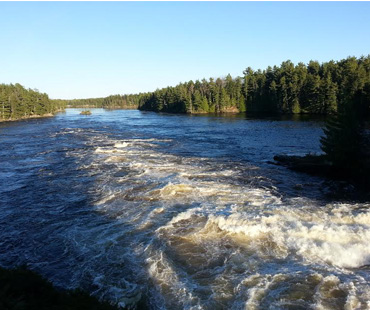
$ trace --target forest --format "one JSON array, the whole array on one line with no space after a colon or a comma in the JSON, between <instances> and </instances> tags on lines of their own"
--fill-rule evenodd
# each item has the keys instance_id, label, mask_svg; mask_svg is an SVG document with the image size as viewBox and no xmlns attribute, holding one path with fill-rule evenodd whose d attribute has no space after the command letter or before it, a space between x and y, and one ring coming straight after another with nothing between
<instances>
[{"instance_id":1,"label":"forest","mask_svg":"<svg viewBox=\"0 0 370 310\"><path fill-rule=\"evenodd\" d=\"M249 67L243 71L243 76L234 78L228 75L224 78L198 80L181 83L174 87L169 87L138 95L139 109L144 110L167 112L196 113L221 112L253 112L283 114L297 114L302 113L327 115L337 111L339 106L356 96L364 105L364 111L369 112L370 92L370 55L366 57L350 57L336 62L332 61L320 64L316 61L311 61L306 65L302 63L295 65L289 60L284 62L279 66L269 67L264 70L255 71Z\"/></svg>"},{"instance_id":2,"label":"forest","mask_svg":"<svg viewBox=\"0 0 370 310\"><path fill-rule=\"evenodd\" d=\"M233 78L230 74L222 78L213 78L191 81L145 93L122 95L113 95L103 98L97 98L66 100L50 100L47 94L40 93L36 90L26 89L19 84L11 85L0 84L0 119L4 120L21 118L52 113L66 107L126 108L160 112L181 113L222 113L227 112L242 113L311 114L329 115L338 111L346 102L356 100L361 107L361 113L368 118L370 109L370 55L358 58L351 57L338 61L330 61L321 64L317 61L310 61L307 65L303 63L294 64L289 60L285 61L279 66L268 67L264 70L254 70L248 66L243 72L243 76Z\"/></svg>"},{"instance_id":3,"label":"forest","mask_svg":"<svg viewBox=\"0 0 370 310\"><path fill-rule=\"evenodd\" d=\"M27 89L18 83L14 85L0 84L0 120L13 120L30 117L48 115L64 109L65 105L63 101L59 100L53 100L49 99L48 95L44 93L41 93L37 90Z\"/></svg>"},{"instance_id":4,"label":"forest","mask_svg":"<svg viewBox=\"0 0 370 310\"><path fill-rule=\"evenodd\" d=\"M338 107L351 100L355 97L362 102L364 114L369 115L370 105L370 55L358 58L350 57L337 61L332 61L321 63L312 60L308 64L300 63L296 65L290 60L285 61L279 66L268 67L264 70L254 70L250 67L246 68L242 75L234 78L229 74L225 77L212 78L186 82L149 92L130 95L114 95L104 98L77 99L64 101L68 107L132 108L150 111L176 113L222 113L226 112L243 113L300 114L312 114L329 115L338 111Z\"/></svg>"},{"instance_id":5,"label":"forest","mask_svg":"<svg viewBox=\"0 0 370 310\"><path fill-rule=\"evenodd\" d=\"M138 101L140 97L137 95L120 95L111 95L107 97L103 98L76 99L70 100L64 100L66 106L71 107L78 107L99 108L104 108L108 109L123 108L137 109L139 105Z\"/></svg>"}]
</instances>

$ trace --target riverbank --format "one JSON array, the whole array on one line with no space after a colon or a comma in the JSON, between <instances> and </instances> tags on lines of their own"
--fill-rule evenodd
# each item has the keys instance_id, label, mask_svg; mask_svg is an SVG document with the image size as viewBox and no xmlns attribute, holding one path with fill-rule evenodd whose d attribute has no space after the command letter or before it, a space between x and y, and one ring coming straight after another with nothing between
<instances>
[{"instance_id":1,"label":"riverbank","mask_svg":"<svg viewBox=\"0 0 370 310\"><path fill-rule=\"evenodd\" d=\"M136 106L128 106L124 107L120 106L111 106L103 107L105 106L87 105L80 105L76 106L72 105L69 105L65 108L89 108L93 109L99 108L97 109L101 108L109 110L136 110L139 108Z\"/></svg>"},{"instance_id":2,"label":"riverbank","mask_svg":"<svg viewBox=\"0 0 370 310\"><path fill-rule=\"evenodd\" d=\"M273 164L280 165L294 171L305 173L316 176L324 177L330 180L347 182L353 186L357 190L364 193L368 198L368 186L370 185L370 181L368 165L364 164L364 168L360 171L355 171L332 165L324 154L317 155L315 154L308 154L304 156L295 156L282 154L280 155L275 155Z\"/></svg>"},{"instance_id":3,"label":"riverbank","mask_svg":"<svg viewBox=\"0 0 370 310\"><path fill-rule=\"evenodd\" d=\"M308 154L304 156L295 156L282 154L280 155L276 155L272 158L275 160L275 164L281 165L286 167L289 169L310 174L317 175L325 176L333 172L331 164L327 161L325 155L318 155Z\"/></svg>"},{"instance_id":4,"label":"riverbank","mask_svg":"<svg viewBox=\"0 0 370 310\"><path fill-rule=\"evenodd\" d=\"M47 310L51 309L60 310L112 310L118 310L118 308L106 302L100 302L95 298L84 292L79 290L58 290L48 281L38 274L24 267L20 267L13 269L5 269L0 267L0 309L15 310L20 310L24 309L31 310Z\"/></svg>"},{"instance_id":5,"label":"riverbank","mask_svg":"<svg viewBox=\"0 0 370 310\"><path fill-rule=\"evenodd\" d=\"M19 118L9 119L0 119L0 123L5 122L9 122L22 120L31 119L43 118L47 118L55 116L55 114L60 113L58 112L62 112L65 110L58 110L53 113L49 113L41 115L31 115Z\"/></svg>"}]
</instances>

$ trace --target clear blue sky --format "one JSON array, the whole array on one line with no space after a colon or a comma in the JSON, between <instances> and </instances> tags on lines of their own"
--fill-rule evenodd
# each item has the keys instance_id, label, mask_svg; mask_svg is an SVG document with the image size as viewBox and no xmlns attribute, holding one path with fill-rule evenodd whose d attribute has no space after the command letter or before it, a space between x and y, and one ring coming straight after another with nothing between
<instances>
[{"instance_id":1,"label":"clear blue sky","mask_svg":"<svg viewBox=\"0 0 370 310\"><path fill-rule=\"evenodd\" d=\"M254 69L263 69L270 65L278 65L283 61L289 59L296 63L301 61L305 63L312 59L320 62L370 54L370 2L13 2L0 2L0 83L19 83L28 88L36 88L54 98L84 98L149 91L190 80L224 76L229 73L233 76L242 75L243 70L250 65Z\"/></svg>"}]
</instances>

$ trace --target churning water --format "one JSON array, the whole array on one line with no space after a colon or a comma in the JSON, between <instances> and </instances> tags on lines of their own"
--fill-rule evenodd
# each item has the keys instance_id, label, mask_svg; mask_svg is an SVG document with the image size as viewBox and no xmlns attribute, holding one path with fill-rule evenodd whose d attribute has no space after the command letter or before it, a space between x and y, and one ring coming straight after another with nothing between
<instances>
[{"instance_id":1,"label":"churning water","mask_svg":"<svg viewBox=\"0 0 370 310\"><path fill-rule=\"evenodd\" d=\"M107 111L95 109L92 116L79 116L79 110L71 109L53 118L2 124L0 128L0 264L9 267L25 263L60 287L73 288L80 287L99 297L120 305L133 307L140 298L152 309L370 309L370 204L328 199L330 187L326 180L295 173L269 163L274 155L280 153L300 154L319 151L320 123L288 120L248 120L242 117L167 115L125 110Z\"/></svg>"}]
</instances>

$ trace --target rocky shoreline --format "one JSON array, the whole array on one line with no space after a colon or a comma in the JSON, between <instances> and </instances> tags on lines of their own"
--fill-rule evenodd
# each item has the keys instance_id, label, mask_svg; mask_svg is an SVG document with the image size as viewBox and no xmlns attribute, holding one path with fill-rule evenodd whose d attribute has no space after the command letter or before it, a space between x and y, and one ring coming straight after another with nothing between
<instances>
[{"instance_id":1,"label":"rocky shoreline","mask_svg":"<svg viewBox=\"0 0 370 310\"><path fill-rule=\"evenodd\" d=\"M302 156L281 154L274 156L272 164L283 166L291 170L302 173L306 173L313 176L323 177L334 184L339 185L336 187L341 188L346 187L351 188L351 196L356 197L362 197L366 199L370 199L370 194L368 190L370 183L369 169L365 169L362 171L353 171L332 165L327 159L326 155L322 154L309 154Z\"/></svg>"},{"instance_id":2,"label":"rocky shoreline","mask_svg":"<svg viewBox=\"0 0 370 310\"><path fill-rule=\"evenodd\" d=\"M333 173L333 166L326 159L325 155L316 155L308 154L304 156L297 156L281 154L282 155L275 155L274 158L275 164L281 165L293 170L297 171L315 175L320 175L325 176Z\"/></svg>"},{"instance_id":3,"label":"rocky shoreline","mask_svg":"<svg viewBox=\"0 0 370 310\"><path fill-rule=\"evenodd\" d=\"M65 110L59 110L52 113L48 113L41 115L31 115L19 118L11 119L0 119L0 123L5 122L9 122L22 120L33 119L42 118L46 118L56 116L54 115L60 112L62 112Z\"/></svg>"}]
</instances>

